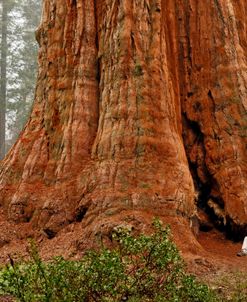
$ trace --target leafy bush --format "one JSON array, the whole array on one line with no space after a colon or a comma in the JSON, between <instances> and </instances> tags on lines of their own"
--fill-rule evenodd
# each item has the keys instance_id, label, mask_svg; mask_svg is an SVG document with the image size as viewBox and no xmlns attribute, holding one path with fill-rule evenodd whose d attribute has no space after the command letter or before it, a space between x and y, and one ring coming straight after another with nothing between
<instances>
[{"instance_id":1,"label":"leafy bush","mask_svg":"<svg viewBox=\"0 0 247 302\"><path fill-rule=\"evenodd\" d=\"M31 250L31 261L24 263L12 263L0 271L0 294L7 294L17 298L21 302L32 302L83 301L87 302L96 301L115 302L119 301L140 302L160 302L164 301L175 302L199 302L216 301L216 298L206 285L198 283L193 276L186 274L184 270L184 264L175 245L171 240L169 227L163 228L158 220L153 223L156 230L154 234L135 237L126 228L119 228L113 231L112 238L115 245L114 250L103 247L98 251L93 250L88 252L80 261L73 261L58 257L49 262L42 261L33 244Z\"/></svg>"}]
</instances>

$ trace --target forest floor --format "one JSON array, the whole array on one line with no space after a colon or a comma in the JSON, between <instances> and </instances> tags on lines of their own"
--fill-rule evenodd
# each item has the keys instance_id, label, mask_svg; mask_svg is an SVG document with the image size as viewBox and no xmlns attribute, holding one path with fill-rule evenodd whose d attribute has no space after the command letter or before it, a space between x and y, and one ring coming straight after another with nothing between
<instances>
[{"instance_id":1,"label":"forest floor","mask_svg":"<svg viewBox=\"0 0 247 302\"><path fill-rule=\"evenodd\" d=\"M242 242L234 242L226 238L224 233L220 232L215 229L205 232L199 232L197 237L198 245L192 252L188 249L188 245L178 246L187 264L187 271L195 275L201 280L218 289L223 287L223 291L228 286L236 289L242 280L247 271L247 256L241 257L237 257L237 252L241 250ZM12 230L12 225L4 219L3 214L0 209L0 263L6 263L9 254L15 259L28 255L26 235L24 234L27 232L25 224L17 226ZM78 237L81 231L80 224L75 224L65 231L61 235L50 240L46 240L36 243L41 245L41 254L43 259L48 259L54 254L64 254L65 258L71 256L71 247L75 247L74 254L76 256L76 247L72 244L74 236ZM7 296L5 300L2 296L0 301L10 301ZM18 240L11 240L15 237L18 237ZM246 280L246 291L247 289L247 277ZM182 232L179 232L183 236Z\"/></svg>"},{"instance_id":2,"label":"forest floor","mask_svg":"<svg viewBox=\"0 0 247 302\"><path fill-rule=\"evenodd\" d=\"M247 256L239 257L236 254L241 250L242 244L241 242L234 242L231 240L227 239L223 233L214 229L208 232L200 232L197 239L199 243L203 248L203 252L197 255L193 255L183 250L183 256L186 260L188 271L197 276L198 279L205 282L225 297L225 301L246 301L239 298L235 300L231 300L233 296L237 297L243 293L247 294L247 280L246 276L247 268Z\"/></svg>"},{"instance_id":3,"label":"forest floor","mask_svg":"<svg viewBox=\"0 0 247 302\"><path fill-rule=\"evenodd\" d=\"M187 270L198 277L202 281L208 284L217 291L222 291L224 296L232 297L232 293L237 291L240 284L243 280L241 279L247 271L247 256L238 258L237 253L241 248L242 242L234 242L226 238L224 234L214 229L210 231L199 233L197 239L201 247L200 252L197 254L182 248L182 254L187 264ZM16 251L21 241L9 245L9 252ZM9 296L0 296L0 302L13 302L14 300ZM23 241L19 248L20 248L19 252L23 253L25 249ZM42 252L43 255L46 259L46 253ZM3 260L2 255L0 253L0 259ZM228 301L227 297L225 301ZM247 290L247 288L243 290Z\"/></svg>"},{"instance_id":4,"label":"forest floor","mask_svg":"<svg viewBox=\"0 0 247 302\"><path fill-rule=\"evenodd\" d=\"M213 258L214 261L220 265L229 267L231 269L241 269L245 268L247 271L247 257L238 257L237 254L241 249L242 245L242 242L233 242L232 240L226 239L224 234L214 229L209 232L200 232L198 238L199 242L207 253L209 258Z\"/></svg>"}]
</instances>

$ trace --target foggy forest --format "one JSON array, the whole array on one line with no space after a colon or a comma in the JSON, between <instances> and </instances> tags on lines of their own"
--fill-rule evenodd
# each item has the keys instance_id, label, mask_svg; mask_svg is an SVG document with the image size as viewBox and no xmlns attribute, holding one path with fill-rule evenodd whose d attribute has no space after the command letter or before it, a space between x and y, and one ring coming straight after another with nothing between
<instances>
[{"instance_id":1,"label":"foggy forest","mask_svg":"<svg viewBox=\"0 0 247 302\"><path fill-rule=\"evenodd\" d=\"M6 153L15 142L27 119L30 112L34 97L35 85L37 74L37 67L38 45L35 39L35 31L39 24L41 16L41 1L23 0L9 0L5 1L1 1L1 38L1 85L0 89L1 93L0 104L0 159L2 159Z\"/></svg>"}]
</instances>

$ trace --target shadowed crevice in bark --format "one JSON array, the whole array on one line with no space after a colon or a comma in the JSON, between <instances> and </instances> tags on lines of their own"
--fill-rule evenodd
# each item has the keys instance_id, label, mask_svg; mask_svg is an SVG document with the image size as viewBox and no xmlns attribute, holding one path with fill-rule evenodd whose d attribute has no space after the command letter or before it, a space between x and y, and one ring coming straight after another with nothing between
<instances>
[{"instance_id":1,"label":"shadowed crevice in bark","mask_svg":"<svg viewBox=\"0 0 247 302\"><path fill-rule=\"evenodd\" d=\"M85 216L88 210L88 207L82 206L80 207L76 210L76 213L75 218L76 222L81 222Z\"/></svg>"},{"instance_id":2,"label":"shadowed crevice in bark","mask_svg":"<svg viewBox=\"0 0 247 302\"><path fill-rule=\"evenodd\" d=\"M225 204L221 197L219 189L217 186L217 182L207 169L206 161L206 153L204 140L204 136L198 123L194 121L190 121L184 113L183 118L183 136L185 148L191 173L194 183L197 196L196 200L197 207L205 213L207 218L201 221L199 214L199 227L201 231L210 231L213 225L219 230L225 233L227 237L235 241L242 240L243 237L246 231L246 226L240 226L233 222L225 210ZM191 97L194 94L188 93L187 97ZM210 90L208 94L212 99Z\"/></svg>"},{"instance_id":3,"label":"shadowed crevice in bark","mask_svg":"<svg viewBox=\"0 0 247 302\"><path fill-rule=\"evenodd\" d=\"M55 237L56 236L56 232L55 232L52 230L48 228L45 228L44 231L45 234L47 235L48 239L51 239Z\"/></svg>"}]
</instances>

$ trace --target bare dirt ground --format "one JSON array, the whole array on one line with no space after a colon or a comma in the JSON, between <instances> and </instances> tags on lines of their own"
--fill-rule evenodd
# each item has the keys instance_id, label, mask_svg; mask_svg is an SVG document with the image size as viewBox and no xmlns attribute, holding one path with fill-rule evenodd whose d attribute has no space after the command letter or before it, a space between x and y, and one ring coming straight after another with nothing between
<instances>
[{"instance_id":1,"label":"bare dirt ground","mask_svg":"<svg viewBox=\"0 0 247 302\"><path fill-rule=\"evenodd\" d=\"M200 232L197 239L199 243L203 249L203 253L196 255L187 254L185 250L183 253L184 257L188 265L188 270L203 280L210 282L214 279L216 279L220 276L229 274L242 273L247 272L247 256L241 257L237 257L237 252L241 250L242 242L234 242L226 238L224 234L214 229L208 232Z\"/></svg>"}]
</instances>

